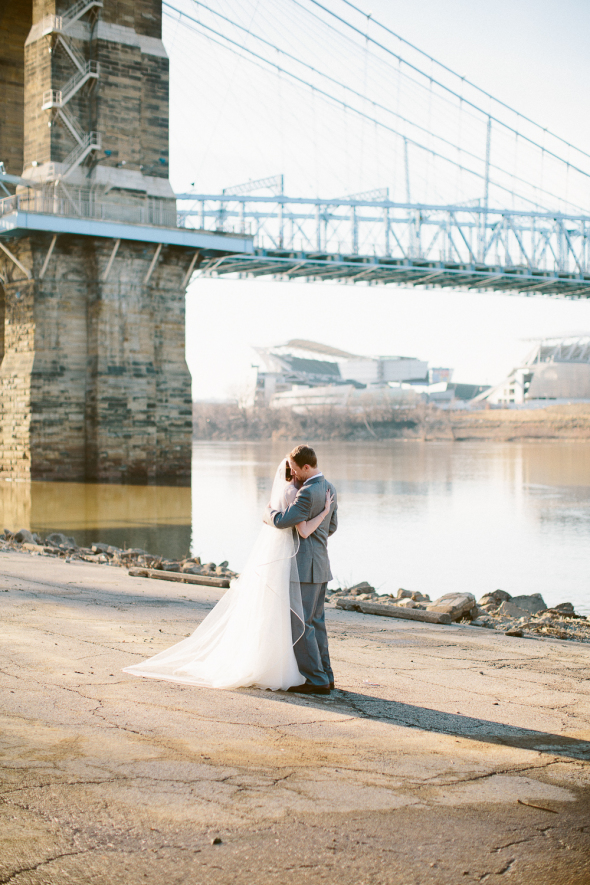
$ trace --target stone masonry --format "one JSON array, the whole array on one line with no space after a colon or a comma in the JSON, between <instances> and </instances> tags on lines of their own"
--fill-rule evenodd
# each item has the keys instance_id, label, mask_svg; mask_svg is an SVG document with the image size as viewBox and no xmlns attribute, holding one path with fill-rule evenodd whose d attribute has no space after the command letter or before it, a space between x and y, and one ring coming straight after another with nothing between
<instances>
[{"instance_id":1,"label":"stone masonry","mask_svg":"<svg viewBox=\"0 0 590 885\"><path fill-rule=\"evenodd\" d=\"M191 381L184 355L185 315L185 278L195 252L185 247L91 235L59 234L46 261L54 236L49 232L23 233L3 241L19 264L0 250L0 476L27 479L188 485L190 481ZM73 0L18 0L0 12L0 85L0 157L9 173L35 180L47 199L69 200L89 216L98 202L113 221L174 226L176 206L168 178L168 60L161 38L161 0L97 0L62 34L47 27L47 16L67 16ZM97 71L63 107L42 108L49 90L64 90L80 68L91 63ZM100 134L100 144L78 166L71 166L78 142L73 132Z\"/></svg>"},{"instance_id":2,"label":"stone masonry","mask_svg":"<svg viewBox=\"0 0 590 885\"><path fill-rule=\"evenodd\" d=\"M11 243L13 252L34 275L30 283L8 258L0 259L9 280L5 285L5 353L0 369L2 413L2 474L22 478L82 481L188 484L190 480L191 401L190 380L184 357L184 292L180 283L187 267L182 248L168 247L148 286L141 285L153 257L154 245L123 241L105 283L99 279L112 251L111 241L85 237L59 237L43 281L36 280L52 236L40 234Z\"/></svg>"}]
</instances>

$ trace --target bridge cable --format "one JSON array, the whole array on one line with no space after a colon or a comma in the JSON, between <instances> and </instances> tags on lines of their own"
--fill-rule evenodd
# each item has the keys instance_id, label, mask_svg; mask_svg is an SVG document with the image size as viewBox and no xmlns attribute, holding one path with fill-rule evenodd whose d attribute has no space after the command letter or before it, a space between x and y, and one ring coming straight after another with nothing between
<instances>
[{"instance_id":1,"label":"bridge cable","mask_svg":"<svg viewBox=\"0 0 590 885\"><path fill-rule=\"evenodd\" d=\"M494 122L521 137L537 148L544 149L533 139L520 133L516 129L490 113L485 111L473 102L463 96L411 63L340 16L326 7L317 0L308 0L345 25L380 48L434 83L441 88L487 117L491 118ZM590 173L582 170L546 148L544 150L560 162L572 167L576 171L585 176L590 178ZM299 6L303 5L296 0L290 0Z\"/></svg>"},{"instance_id":2,"label":"bridge cable","mask_svg":"<svg viewBox=\"0 0 590 885\"><path fill-rule=\"evenodd\" d=\"M211 32L241 50L253 56L264 63L284 73L290 78L322 95L329 100L381 127L418 148L484 181L486 176L430 148L415 140L404 135L392 127L358 109L264 57L245 46L233 40L222 33L195 19L187 13L178 9L164 0L163 5L191 21L199 27ZM535 201L504 186L497 182L490 180L491 185L513 196L518 196L523 200L538 208L545 209L545 207ZM494 165L493 168L526 185L532 186L531 182L519 178L506 170ZM444 141L451 146L477 159L477 156L433 133L428 133ZM233 52L235 51L211 37L207 38ZM547 195L559 200L560 198L548 191L544 191ZM184 24L188 29L200 33L196 29ZM582 208L572 203L574 207L584 212ZM280 48L270 44L280 52L284 52ZM335 82L346 89L345 84ZM520 134L515 130L511 130L515 135ZM397 116L394 111L387 111L393 114ZM312 69L321 75L317 69ZM330 79L329 75L323 75Z\"/></svg>"},{"instance_id":3,"label":"bridge cable","mask_svg":"<svg viewBox=\"0 0 590 885\"><path fill-rule=\"evenodd\" d=\"M371 13L371 21L378 26L426 58L479 92L486 97L505 108L527 122L540 129L565 145L586 157L590 158L590 154L533 120L480 87L472 81L458 73L404 38L379 21ZM361 9L348 0L340 0L363 16L368 17ZM486 113L483 109L479 109L482 113Z\"/></svg>"}]
</instances>

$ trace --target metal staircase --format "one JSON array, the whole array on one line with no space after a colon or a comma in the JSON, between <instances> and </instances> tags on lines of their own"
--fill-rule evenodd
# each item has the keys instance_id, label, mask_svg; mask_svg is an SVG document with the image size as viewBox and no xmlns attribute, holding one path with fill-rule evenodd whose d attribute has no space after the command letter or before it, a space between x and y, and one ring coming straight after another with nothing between
<instances>
[{"instance_id":1,"label":"metal staircase","mask_svg":"<svg viewBox=\"0 0 590 885\"><path fill-rule=\"evenodd\" d=\"M54 108L63 108L87 81L91 79L98 79L99 75L99 63L93 60L86 62L82 70L78 70L64 86L62 90L49 90L44 93L43 98L42 110L48 110Z\"/></svg>"},{"instance_id":2,"label":"metal staircase","mask_svg":"<svg viewBox=\"0 0 590 885\"><path fill-rule=\"evenodd\" d=\"M97 60L86 61L71 43L67 32L76 22L93 9L103 8L103 0L79 0L61 16L46 16L42 21L40 30L42 35L57 34L57 42L62 45L76 70L72 76L61 89L50 89L43 94L41 110L53 112L53 119L59 119L64 125L77 143L63 163L63 171L56 176L56 180L66 180L91 152L102 149L100 133L82 131L76 120L65 111L65 107L78 92L89 82L98 80L100 73L100 66Z\"/></svg>"},{"instance_id":3,"label":"metal staircase","mask_svg":"<svg viewBox=\"0 0 590 885\"><path fill-rule=\"evenodd\" d=\"M40 24L40 32L39 36L45 36L53 33L62 34L68 30L71 26L93 8L103 8L103 0L78 0L63 16L50 15L44 16Z\"/></svg>"},{"instance_id":4,"label":"metal staircase","mask_svg":"<svg viewBox=\"0 0 590 885\"><path fill-rule=\"evenodd\" d=\"M96 150L100 150L102 146L102 141L100 133L92 131L86 134L82 142L75 147L66 158L64 162L66 169L59 177L60 180L66 180L73 172L86 158L90 153Z\"/></svg>"}]
</instances>

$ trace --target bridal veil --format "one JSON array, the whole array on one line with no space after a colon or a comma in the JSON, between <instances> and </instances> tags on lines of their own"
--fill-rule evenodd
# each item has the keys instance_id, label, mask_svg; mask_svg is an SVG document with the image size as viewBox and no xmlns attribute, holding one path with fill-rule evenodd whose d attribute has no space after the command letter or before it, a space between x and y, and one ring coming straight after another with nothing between
<instances>
[{"instance_id":1,"label":"bridal veil","mask_svg":"<svg viewBox=\"0 0 590 885\"><path fill-rule=\"evenodd\" d=\"M252 686L277 690L301 684L305 681L298 669L292 646L304 632L304 619L296 561L299 535L290 529L279 530L264 523L243 572L231 584L229 589L192 635L166 650L141 663L125 668L125 672L145 677L223 689ZM289 503L289 494L293 487L285 478L286 460L277 469L271 495L272 509L284 510Z\"/></svg>"}]
</instances>

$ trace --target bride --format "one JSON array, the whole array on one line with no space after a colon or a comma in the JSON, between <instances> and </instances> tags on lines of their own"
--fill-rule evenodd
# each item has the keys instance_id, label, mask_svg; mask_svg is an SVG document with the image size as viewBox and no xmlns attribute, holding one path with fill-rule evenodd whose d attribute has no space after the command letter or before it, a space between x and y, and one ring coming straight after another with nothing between
<instances>
[{"instance_id":1,"label":"bride","mask_svg":"<svg viewBox=\"0 0 590 885\"><path fill-rule=\"evenodd\" d=\"M299 536L306 538L314 532L330 512L333 497L327 492L325 509L317 516L296 526L297 533L264 524L243 573L232 582L229 589L192 635L166 650L140 663L124 668L124 672L140 676L220 689L232 689L251 686L275 690L300 685L306 681L298 669L293 647L304 633L304 617L295 556L299 545ZM277 469L271 495L271 505L274 510L285 510L293 501L298 491L286 458Z\"/></svg>"}]
</instances>

